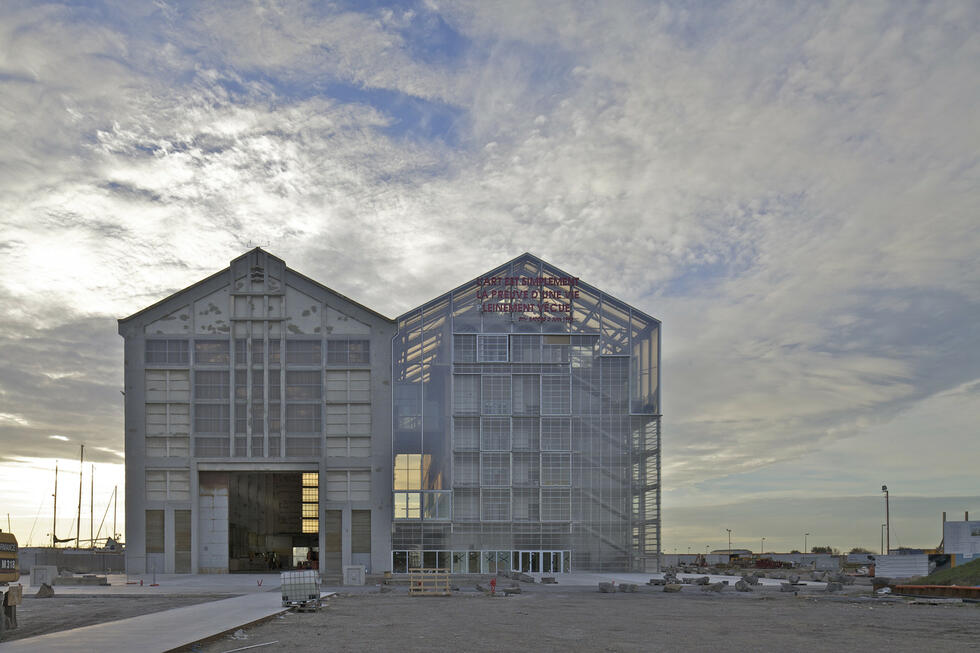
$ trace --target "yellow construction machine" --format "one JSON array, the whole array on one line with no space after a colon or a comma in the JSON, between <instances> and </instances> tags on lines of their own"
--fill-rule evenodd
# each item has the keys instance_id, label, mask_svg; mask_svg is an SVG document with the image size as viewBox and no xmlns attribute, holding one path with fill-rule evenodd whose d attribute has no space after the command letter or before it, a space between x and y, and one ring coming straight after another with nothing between
<instances>
[{"instance_id":1,"label":"yellow construction machine","mask_svg":"<svg viewBox=\"0 0 980 653\"><path fill-rule=\"evenodd\" d=\"M0 604L3 608L0 614L0 639L1 641L7 629L17 627L16 610L22 599L22 589L18 559L18 545L15 536L11 533L0 532Z\"/></svg>"}]
</instances>

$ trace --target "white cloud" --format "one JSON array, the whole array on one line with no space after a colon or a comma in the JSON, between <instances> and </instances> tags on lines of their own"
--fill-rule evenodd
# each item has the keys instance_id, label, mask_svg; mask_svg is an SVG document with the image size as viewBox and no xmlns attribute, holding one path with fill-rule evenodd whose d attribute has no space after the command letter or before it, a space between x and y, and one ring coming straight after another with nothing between
<instances>
[{"instance_id":1,"label":"white cloud","mask_svg":"<svg viewBox=\"0 0 980 653\"><path fill-rule=\"evenodd\" d=\"M466 47L451 60L418 57L408 27L431 8L332 13L316 5L253 6L239 12L222 5L133 9L129 23L98 24L87 13L51 8L1 11L0 128L8 143L0 157L1 270L9 346L16 352L20 329L42 339L82 316L126 315L221 268L249 244L263 244L296 269L386 314L395 315L527 249L664 320L665 484L690 488L732 469L750 474L853 442L868 427L887 428L901 411L976 378L980 237L975 226L980 133L975 128L978 11L970 4L837 3L772 9L739 3L706 10L644 3L595 6L479 3L438 8ZM120 374L116 350L102 349L103 380L84 386L106 400ZM440 110L454 117L453 138L433 139L425 127ZM117 429L100 446L117 450L121 439L116 406L94 421ZM37 367L59 375L73 371L39 347ZM65 416L23 415L46 430L85 435L58 426ZM51 396L68 382L91 382L67 377L35 382ZM0 381L5 403L18 392L12 380ZM404 106L423 100L417 124ZM336 84L354 92L331 98Z\"/></svg>"}]
</instances>

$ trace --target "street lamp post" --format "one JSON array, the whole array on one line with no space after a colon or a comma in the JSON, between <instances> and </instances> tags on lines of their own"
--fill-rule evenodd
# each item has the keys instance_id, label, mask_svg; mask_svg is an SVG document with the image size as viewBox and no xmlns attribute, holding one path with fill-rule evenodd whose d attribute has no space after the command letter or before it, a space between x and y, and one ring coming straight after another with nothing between
<instances>
[{"instance_id":1,"label":"street lamp post","mask_svg":"<svg viewBox=\"0 0 980 653\"><path fill-rule=\"evenodd\" d=\"M805 558L807 550L807 539L809 535L809 533L805 533L804 536L804 543L803 558L803 562L805 566Z\"/></svg>"},{"instance_id":2,"label":"street lamp post","mask_svg":"<svg viewBox=\"0 0 980 653\"><path fill-rule=\"evenodd\" d=\"M885 534L886 524L881 524L880 531L880 535L881 543L880 541L881 550L881 554L885 556Z\"/></svg>"},{"instance_id":3,"label":"street lamp post","mask_svg":"<svg viewBox=\"0 0 980 653\"><path fill-rule=\"evenodd\" d=\"M761 540L760 551L760 555L764 553L764 543L766 538L762 536Z\"/></svg>"},{"instance_id":4,"label":"street lamp post","mask_svg":"<svg viewBox=\"0 0 980 653\"><path fill-rule=\"evenodd\" d=\"M730 557L732 553L731 538L731 536L732 530L728 528L726 528L726 530L728 534L728 553Z\"/></svg>"},{"instance_id":5,"label":"street lamp post","mask_svg":"<svg viewBox=\"0 0 980 653\"><path fill-rule=\"evenodd\" d=\"M880 489L885 493L886 509L886 547L883 555L887 555L890 551L890 527L889 504L889 492L887 486L883 484Z\"/></svg>"}]
</instances>

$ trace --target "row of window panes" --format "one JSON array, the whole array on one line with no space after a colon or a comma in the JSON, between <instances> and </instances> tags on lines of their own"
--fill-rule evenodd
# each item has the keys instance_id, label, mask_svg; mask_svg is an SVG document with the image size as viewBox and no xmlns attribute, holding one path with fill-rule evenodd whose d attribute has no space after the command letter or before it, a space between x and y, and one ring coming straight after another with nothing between
<instances>
[{"instance_id":1,"label":"row of window panes","mask_svg":"<svg viewBox=\"0 0 980 653\"><path fill-rule=\"evenodd\" d=\"M322 429L322 413L320 404L298 404L288 403L286 407L286 432L292 434L319 434ZM223 434L228 433L231 425L230 416L230 408L228 404L205 404L197 403L194 409L194 433L210 433ZM280 404L269 404L269 433L278 433L280 428ZM242 409L236 411L236 433L245 433L247 416L246 404L235 404ZM262 420L263 406L258 404L251 404L253 422Z\"/></svg>"},{"instance_id":2,"label":"row of window panes","mask_svg":"<svg viewBox=\"0 0 980 653\"><path fill-rule=\"evenodd\" d=\"M340 402L365 403L370 401L370 372L366 370L327 370L326 375L326 402ZM323 373L318 370L309 371L287 370L286 375L286 400L300 400L319 401L323 396ZM194 400L224 400L229 398L229 373L225 371L215 371L194 370ZM247 399L247 370L236 370L235 375L235 399ZM263 397L264 381L262 374L252 374L252 393L253 401L261 401ZM280 375L277 371L269 376L269 398L274 401L280 398Z\"/></svg>"},{"instance_id":3,"label":"row of window panes","mask_svg":"<svg viewBox=\"0 0 980 653\"><path fill-rule=\"evenodd\" d=\"M369 436L371 432L370 404L329 404L327 408L327 435L340 435ZM187 404L147 404L147 435L188 434ZM300 403L286 403L286 428L288 433L320 434L322 427L322 408L320 404ZM194 411L194 433L228 433L230 426L230 406L225 403L196 403ZM235 403L235 433L247 433L247 421L249 417L249 406L244 403ZM279 432L281 412L279 403L269 403L269 432ZM260 431L264 415L264 404L253 403L250 409L254 431Z\"/></svg>"},{"instance_id":4,"label":"row of window panes","mask_svg":"<svg viewBox=\"0 0 980 653\"><path fill-rule=\"evenodd\" d=\"M567 363L570 359L571 347L582 348L590 352L594 351L598 336L539 335L455 334L453 344L454 348L453 361L457 363L482 363L505 362L538 363Z\"/></svg>"},{"instance_id":5,"label":"row of window panes","mask_svg":"<svg viewBox=\"0 0 980 653\"><path fill-rule=\"evenodd\" d=\"M302 489L302 533L309 534L317 533L319 529L318 515L319 507L318 487L319 483L319 473L315 472L304 472L301 477Z\"/></svg>"},{"instance_id":6,"label":"row of window panes","mask_svg":"<svg viewBox=\"0 0 980 653\"><path fill-rule=\"evenodd\" d=\"M456 574L493 574L503 571L523 571L529 573L570 573L571 551L402 551L392 551L392 569L394 573L407 573L412 569L447 569Z\"/></svg>"},{"instance_id":7,"label":"row of window panes","mask_svg":"<svg viewBox=\"0 0 980 653\"><path fill-rule=\"evenodd\" d=\"M453 448L459 451L505 451L516 450L569 451L571 447L571 422L569 418L557 417L532 418L490 417L453 417Z\"/></svg>"},{"instance_id":8,"label":"row of window panes","mask_svg":"<svg viewBox=\"0 0 980 653\"><path fill-rule=\"evenodd\" d=\"M457 374L453 376L454 413L461 415L473 414L494 415L565 415L571 413L571 392L570 375L497 375ZM540 377L540 400L537 386Z\"/></svg>"},{"instance_id":9,"label":"row of window panes","mask_svg":"<svg viewBox=\"0 0 980 653\"><path fill-rule=\"evenodd\" d=\"M505 487L516 485L567 486L571 485L571 454L547 452L526 454L459 452L454 452L453 457L453 481L455 487Z\"/></svg>"},{"instance_id":10,"label":"row of window panes","mask_svg":"<svg viewBox=\"0 0 980 653\"><path fill-rule=\"evenodd\" d=\"M185 500L190 499L190 470L156 470L148 469L146 473L146 501Z\"/></svg>"},{"instance_id":11,"label":"row of window panes","mask_svg":"<svg viewBox=\"0 0 980 653\"><path fill-rule=\"evenodd\" d=\"M371 489L371 472L366 470L355 470L347 471L340 470L336 471L329 471L324 473L325 479L325 502L357 502L370 501Z\"/></svg>"},{"instance_id":12,"label":"row of window panes","mask_svg":"<svg viewBox=\"0 0 980 653\"><path fill-rule=\"evenodd\" d=\"M393 496L394 514L394 519L413 519L450 520L452 515L451 502L451 492L442 491L404 492L396 491Z\"/></svg>"},{"instance_id":13,"label":"row of window panes","mask_svg":"<svg viewBox=\"0 0 980 653\"><path fill-rule=\"evenodd\" d=\"M181 339L147 339L145 343L145 364L189 365L189 341ZM359 339L326 339L326 364L370 364L370 341ZM321 349L323 340L286 340L286 363L292 365L320 366L322 362ZM194 360L196 365L228 365L231 361L229 340L194 340ZM252 364L265 364L265 341L261 339L252 339ZM247 339L235 339L236 363L245 364L247 360ZM269 365L280 365L280 340L269 340Z\"/></svg>"},{"instance_id":14,"label":"row of window panes","mask_svg":"<svg viewBox=\"0 0 980 653\"><path fill-rule=\"evenodd\" d=\"M453 520L458 521L538 521L544 522L569 521L571 510L570 488L515 489L503 488L483 488L468 490L455 490L453 494Z\"/></svg>"}]
</instances>

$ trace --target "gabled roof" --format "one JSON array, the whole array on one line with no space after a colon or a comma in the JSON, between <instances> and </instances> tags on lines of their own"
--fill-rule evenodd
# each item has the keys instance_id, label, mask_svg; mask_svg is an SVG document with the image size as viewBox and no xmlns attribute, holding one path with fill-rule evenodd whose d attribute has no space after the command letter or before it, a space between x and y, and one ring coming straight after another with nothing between
<instances>
[{"instance_id":1,"label":"gabled roof","mask_svg":"<svg viewBox=\"0 0 980 653\"><path fill-rule=\"evenodd\" d=\"M314 280L286 266L283 260L259 247L255 247L232 260L228 266L203 279L188 286L124 318L120 318L118 322L122 324L140 316L158 307L168 303L184 294L225 274L233 267L235 263L258 251L275 260L282 263L286 272L306 281L379 318L389 322L394 322L394 320Z\"/></svg>"},{"instance_id":2,"label":"gabled roof","mask_svg":"<svg viewBox=\"0 0 980 653\"><path fill-rule=\"evenodd\" d=\"M518 256L450 290L445 292L417 307L398 316L395 320L400 320L412 313L444 299L448 295L464 289L484 277L494 276L507 269L512 265L529 261L541 266L546 266L557 273L558 276L579 278L569 273L543 259L528 252L524 252ZM598 288L579 279L577 284L593 293L602 295L631 308L636 313L646 319L658 324L662 322L654 317L624 301Z\"/></svg>"}]
</instances>

